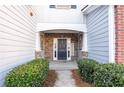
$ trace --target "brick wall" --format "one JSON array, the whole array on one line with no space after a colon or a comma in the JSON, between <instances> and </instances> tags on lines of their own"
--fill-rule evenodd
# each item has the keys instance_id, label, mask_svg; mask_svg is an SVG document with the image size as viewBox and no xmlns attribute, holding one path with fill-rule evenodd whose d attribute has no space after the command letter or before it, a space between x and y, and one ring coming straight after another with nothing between
<instances>
[{"instance_id":1,"label":"brick wall","mask_svg":"<svg viewBox=\"0 0 124 93\"><path fill-rule=\"evenodd\" d=\"M118 5L116 6L115 7L115 18L116 22L115 20L116 34L116 50L115 59L117 63L124 63L124 5Z\"/></svg>"},{"instance_id":2,"label":"brick wall","mask_svg":"<svg viewBox=\"0 0 124 93\"><path fill-rule=\"evenodd\" d=\"M47 58L49 60L53 60L53 38L62 38L60 37L65 38L71 38L71 43L74 43L75 45L75 56L72 57L72 60L75 60L77 58L78 54L77 55L78 41L78 34L68 33L45 33L44 37L44 41L45 47L44 45L45 49L45 58Z\"/></svg>"}]
</instances>

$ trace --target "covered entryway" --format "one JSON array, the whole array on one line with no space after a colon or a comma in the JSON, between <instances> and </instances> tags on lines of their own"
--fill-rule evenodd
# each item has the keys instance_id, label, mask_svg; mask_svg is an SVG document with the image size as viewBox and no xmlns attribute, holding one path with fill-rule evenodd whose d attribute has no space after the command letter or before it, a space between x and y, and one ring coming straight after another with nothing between
<instances>
[{"instance_id":1,"label":"covered entryway","mask_svg":"<svg viewBox=\"0 0 124 93\"><path fill-rule=\"evenodd\" d=\"M49 30L40 32L40 36L39 40L40 42L39 46L41 50L38 54L43 53L41 54L43 58L45 58L50 61L74 61L80 59L82 59L83 55L83 49L87 48L86 47L86 43L85 34L82 32L73 30L61 29L57 29L53 30Z\"/></svg>"},{"instance_id":2,"label":"covered entryway","mask_svg":"<svg viewBox=\"0 0 124 93\"><path fill-rule=\"evenodd\" d=\"M87 51L87 35L86 31L85 26L84 24L60 24L46 23L38 24L37 29L38 32L36 34L36 55L41 56L44 58L48 59L50 61L67 61L74 61L80 59L82 59L84 55L83 56L83 52ZM48 27L44 26L47 25L48 25ZM83 25L83 29L82 27Z\"/></svg>"}]
</instances>

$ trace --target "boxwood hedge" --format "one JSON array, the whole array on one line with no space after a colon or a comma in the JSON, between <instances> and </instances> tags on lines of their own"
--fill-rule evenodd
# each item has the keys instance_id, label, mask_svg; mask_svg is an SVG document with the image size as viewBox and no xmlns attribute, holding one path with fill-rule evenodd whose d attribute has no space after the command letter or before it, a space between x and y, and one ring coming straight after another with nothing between
<instances>
[{"instance_id":1,"label":"boxwood hedge","mask_svg":"<svg viewBox=\"0 0 124 93\"><path fill-rule=\"evenodd\" d=\"M94 83L96 86L103 87L124 87L124 65L122 64L100 64L95 67L94 78Z\"/></svg>"},{"instance_id":2,"label":"boxwood hedge","mask_svg":"<svg viewBox=\"0 0 124 93\"><path fill-rule=\"evenodd\" d=\"M33 60L29 62L26 64L21 65L15 68L9 72L5 79L5 85L8 87L36 87L34 86L38 87L43 86L43 84L47 77L49 68L48 61L44 59L36 59L34 60Z\"/></svg>"},{"instance_id":3,"label":"boxwood hedge","mask_svg":"<svg viewBox=\"0 0 124 93\"><path fill-rule=\"evenodd\" d=\"M94 68L97 63L95 60L89 59L82 59L84 60L79 60L78 62L79 72L81 73L82 79L83 79L91 83L93 83L94 78L93 80L94 77L93 75L94 71Z\"/></svg>"},{"instance_id":4,"label":"boxwood hedge","mask_svg":"<svg viewBox=\"0 0 124 93\"><path fill-rule=\"evenodd\" d=\"M78 65L80 73L82 78L87 81L94 84L95 86L102 87L124 87L124 65L122 64L101 64L93 60L89 59L86 59L78 61Z\"/></svg>"}]
</instances>

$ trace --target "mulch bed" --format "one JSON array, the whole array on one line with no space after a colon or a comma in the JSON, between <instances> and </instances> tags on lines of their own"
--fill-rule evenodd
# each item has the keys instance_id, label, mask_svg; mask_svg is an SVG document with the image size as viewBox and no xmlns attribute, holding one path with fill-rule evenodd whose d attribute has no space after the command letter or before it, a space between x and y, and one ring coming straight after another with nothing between
<instances>
[{"instance_id":1,"label":"mulch bed","mask_svg":"<svg viewBox=\"0 0 124 93\"><path fill-rule=\"evenodd\" d=\"M79 87L95 87L93 85L86 82L87 81L82 80L80 75L77 69L76 70L72 70L72 76L75 81L76 86Z\"/></svg>"},{"instance_id":2,"label":"mulch bed","mask_svg":"<svg viewBox=\"0 0 124 93\"><path fill-rule=\"evenodd\" d=\"M44 84L44 87L53 87L55 83L58 78L57 73L56 74L55 70L50 70L48 73L48 77Z\"/></svg>"}]
</instances>

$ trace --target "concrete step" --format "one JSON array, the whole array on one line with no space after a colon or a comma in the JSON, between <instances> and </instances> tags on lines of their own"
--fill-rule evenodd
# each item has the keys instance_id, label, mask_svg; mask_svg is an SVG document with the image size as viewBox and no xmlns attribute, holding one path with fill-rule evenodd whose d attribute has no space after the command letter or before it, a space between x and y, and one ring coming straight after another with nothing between
<instances>
[{"instance_id":1,"label":"concrete step","mask_svg":"<svg viewBox=\"0 0 124 93\"><path fill-rule=\"evenodd\" d=\"M60 62L50 62L49 65L50 69L55 70L67 70L78 69L78 67L76 62L62 62L58 61Z\"/></svg>"}]
</instances>

